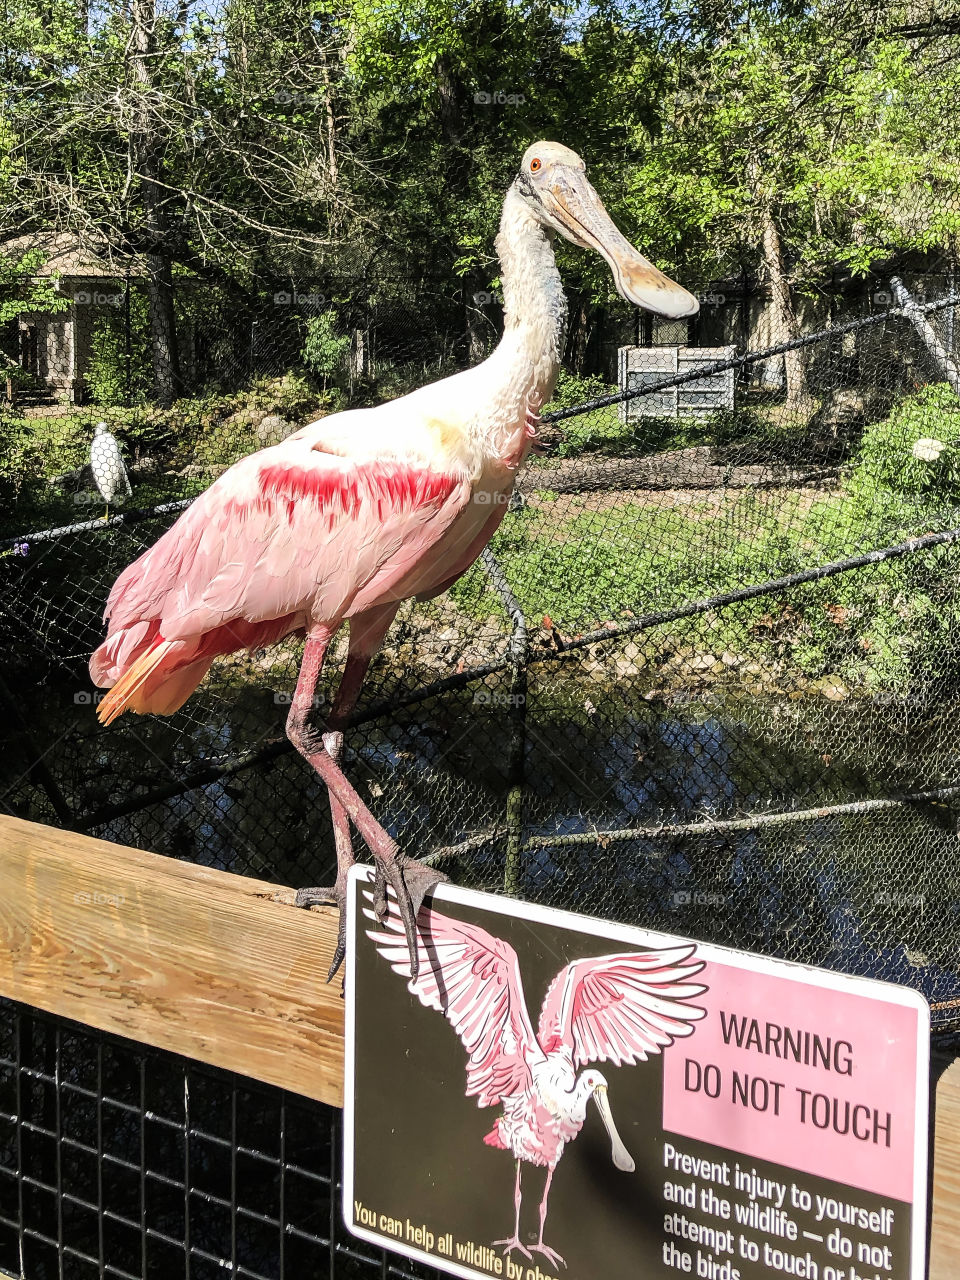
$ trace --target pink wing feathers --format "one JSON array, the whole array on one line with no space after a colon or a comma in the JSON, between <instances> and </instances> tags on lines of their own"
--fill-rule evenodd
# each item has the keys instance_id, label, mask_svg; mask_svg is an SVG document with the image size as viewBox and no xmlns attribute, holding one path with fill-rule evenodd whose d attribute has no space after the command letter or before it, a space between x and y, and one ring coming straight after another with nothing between
<instances>
[{"instance_id":1,"label":"pink wing feathers","mask_svg":"<svg viewBox=\"0 0 960 1280\"><path fill-rule=\"evenodd\" d=\"M696 947L690 946L647 952L636 952L586 958L571 962L556 976L547 993L539 1018L538 1039L547 1054L566 1045L576 1069L588 1062L609 1061L617 1065L642 1061L679 1038L693 1033L693 1023L705 1016L705 1009L684 1002L704 992L706 988L689 980L704 967L700 962L688 962Z\"/></svg>"},{"instance_id":2,"label":"pink wing feathers","mask_svg":"<svg viewBox=\"0 0 960 1280\"><path fill-rule=\"evenodd\" d=\"M418 919L419 978L407 987L425 1006L445 1014L468 1052L466 1096L478 1096L478 1106L497 1105L503 1098L527 1089L532 1081L532 1067L545 1059L530 1022L523 991L517 955L511 946L480 928L442 915L432 908ZM381 932L368 929L367 934L381 955L400 976L410 978L410 955L403 928L391 897L391 908ZM371 909L364 909L366 917L375 919Z\"/></svg>"},{"instance_id":3,"label":"pink wing feathers","mask_svg":"<svg viewBox=\"0 0 960 1280\"><path fill-rule=\"evenodd\" d=\"M288 441L239 461L202 494L163 537L120 575L108 599L109 635L90 661L94 683L115 688L99 709L106 720L126 709L169 712L182 704L218 654L264 646L315 623L338 624L348 612L370 607L412 577L469 500L469 484L463 476L446 474L409 461L357 461L314 449L305 441ZM424 566L423 573L442 571L443 566Z\"/></svg>"}]
</instances>

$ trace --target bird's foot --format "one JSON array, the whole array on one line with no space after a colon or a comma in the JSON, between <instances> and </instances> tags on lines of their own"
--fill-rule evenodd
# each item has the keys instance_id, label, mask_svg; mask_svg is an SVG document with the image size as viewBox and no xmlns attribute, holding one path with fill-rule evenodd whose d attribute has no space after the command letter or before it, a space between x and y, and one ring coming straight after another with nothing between
<instances>
[{"instance_id":1,"label":"bird's foot","mask_svg":"<svg viewBox=\"0 0 960 1280\"><path fill-rule=\"evenodd\" d=\"M533 1251L542 1255L555 1267L561 1265L565 1267L567 1265L563 1257L551 1248L545 1245L541 1239L537 1244L532 1246Z\"/></svg>"},{"instance_id":2,"label":"bird's foot","mask_svg":"<svg viewBox=\"0 0 960 1280\"><path fill-rule=\"evenodd\" d=\"M297 907L307 909L314 905L336 905L339 910L339 920L336 946L326 981L331 982L344 960L346 949L346 878L339 875L334 886L328 888L320 887L302 888L297 891L295 901Z\"/></svg>"},{"instance_id":3,"label":"bird's foot","mask_svg":"<svg viewBox=\"0 0 960 1280\"><path fill-rule=\"evenodd\" d=\"M373 909L378 921L382 924L387 914L387 887L392 888L396 896L410 954L411 981L416 981L419 973L419 948L416 930L416 920L424 898L437 884L449 880L445 874L415 859L399 854L391 858L376 858L376 872L373 895Z\"/></svg>"},{"instance_id":4,"label":"bird's foot","mask_svg":"<svg viewBox=\"0 0 960 1280\"><path fill-rule=\"evenodd\" d=\"M502 1247L501 1250L504 1255L518 1249L527 1259L532 1260L532 1254L530 1250L522 1244L517 1235L509 1239L497 1240L492 1242L492 1248Z\"/></svg>"}]
</instances>

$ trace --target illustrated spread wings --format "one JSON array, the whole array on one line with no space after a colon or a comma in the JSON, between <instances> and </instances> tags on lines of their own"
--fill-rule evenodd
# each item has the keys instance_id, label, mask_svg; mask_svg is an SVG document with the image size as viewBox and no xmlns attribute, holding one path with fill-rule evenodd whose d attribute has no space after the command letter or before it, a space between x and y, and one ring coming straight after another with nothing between
<instances>
[{"instance_id":1,"label":"illustrated spread wings","mask_svg":"<svg viewBox=\"0 0 960 1280\"><path fill-rule=\"evenodd\" d=\"M617 1065L641 1061L695 1030L693 1024L705 1016L705 1009L685 1002L708 989L689 980L705 966L700 962L690 962L695 946L683 946L657 951L623 953L575 960L562 969L550 986L539 1017L538 1038L546 1054L564 1047L570 1052L576 1069L588 1062L609 1061Z\"/></svg>"},{"instance_id":2,"label":"illustrated spread wings","mask_svg":"<svg viewBox=\"0 0 960 1280\"><path fill-rule=\"evenodd\" d=\"M511 945L480 928L445 916L433 909L422 913L418 921L419 978L407 987L425 1006L441 1012L450 1021L468 1053L466 1096L477 1096L479 1106L490 1106L531 1085L533 1065L546 1059L533 1031L525 1001L517 956ZM411 977L410 952L393 898L382 931L366 931L380 954L400 976ZM363 913L375 921L371 908Z\"/></svg>"}]
</instances>

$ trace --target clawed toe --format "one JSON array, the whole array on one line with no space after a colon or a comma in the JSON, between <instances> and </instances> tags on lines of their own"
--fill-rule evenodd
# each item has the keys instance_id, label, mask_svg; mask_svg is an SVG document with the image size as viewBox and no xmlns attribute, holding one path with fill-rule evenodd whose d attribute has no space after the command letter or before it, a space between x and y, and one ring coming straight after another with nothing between
<instances>
[{"instance_id":1,"label":"clawed toe","mask_svg":"<svg viewBox=\"0 0 960 1280\"><path fill-rule=\"evenodd\" d=\"M315 887L299 889L296 893L295 904L298 908L308 908L315 905L336 905L339 910L339 917L337 941L326 981L331 982L342 964L346 953L346 890L338 884L332 887Z\"/></svg>"},{"instance_id":2,"label":"clawed toe","mask_svg":"<svg viewBox=\"0 0 960 1280\"><path fill-rule=\"evenodd\" d=\"M324 888L316 887L297 889L294 903L296 907L305 909L317 905L336 905L342 909L344 898L336 887Z\"/></svg>"},{"instance_id":3,"label":"clawed toe","mask_svg":"<svg viewBox=\"0 0 960 1280\"><path fill-rule=\"evenodd\" d=\"M493 1241L492 1244L494 1248L501 1247L501 1250L504 1255L515 1250L520 1251L527 1259L532 1260L532 1254L530 1250L521 1243L518 1237Z\"/></svg>"},{"instance_id":4,"label":"clawed toe","mask_svg":"<svg viewBox=\"0 0 960 1280\"><path fill-rule=\"evenodd\" d=\"M440 883L449 879L443 873L416 860L402 855L388 860L377 858L372 899L373 911L379 922L383 923L388 911L387 890L392 889L397 901L411 958L411 980L416 981L419 971L419 948L416 930L416 919L426 895ZM335 886L304 888L297 891L294 904L301 909L319 905L337 905L340 914L337 943L327 980L331 981L344 960L346 949L346 887L338 882Z\"/></svg>"},{"instance_id":5,"label":"clawed toe","mask_svg":"<svg viewBox=\"0 0 960 1280\"><path fill-rule=\"evenodd\" d=\"M386 913L386 884L390 886L396 896L410 954L411 981L416 981L419 973L419 948L416 930L416 920L424 898L437 884L448 879L443 873L412 858L401 857L393 860L378 860L373 902L375 914L381 922ZM383 915L378 910L378 883L382 879L383 887Z\"/></svg>"}]
</instances>

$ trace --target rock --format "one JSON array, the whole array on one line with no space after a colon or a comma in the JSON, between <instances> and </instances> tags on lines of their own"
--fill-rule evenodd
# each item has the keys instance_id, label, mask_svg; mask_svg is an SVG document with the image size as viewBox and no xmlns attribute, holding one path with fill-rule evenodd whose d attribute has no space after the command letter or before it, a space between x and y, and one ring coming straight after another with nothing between
<instances>
[{"instance_id":1,"label":"rock","mask_svg":"<svg viewBox=\"0 0 960 1280\"><path fill-rule=\"evenodd\" d=\"M840 701L845 700L850 696L849 691L843 682L834 677L828 677L812 682L812 688L828 700L833 701Z\"/></svg>"},{"instance_id":2,"label":"rock","mask_svg":"<svg viewBox=\"0 0 960 1280\"><path fill-rule=\"evenodd\" d=\"M699 671L712 670L717 664L717 660L715 656L710 654L702 654L688 658L684 664L688 670L695 671Z\"/></svg>"},{"instance_id":3,"label":"rock","mask_svg":"<svg viewBox=\"0 0 960 1280\"><path fill-rule=\"evenodd\" d=\"M222 474L228 469L230 464L189 464L178 471L167 471L163 474L189 479L200 478L211 482Z\"/></svg>"},{"instance_id":4,"label":"rock","mask_svg":"<svg viewBox=\"0 0 960 1280\"><path fill-rule=\"evenodd\" d=\"M255 433L259 442L265 447L278 443L284 439L296 429L296 425L276 414L271 414L264 417L256 428Z\"/></svg>"}]
</instances>

